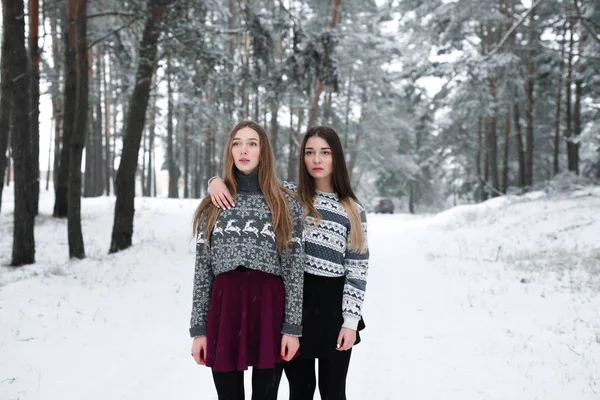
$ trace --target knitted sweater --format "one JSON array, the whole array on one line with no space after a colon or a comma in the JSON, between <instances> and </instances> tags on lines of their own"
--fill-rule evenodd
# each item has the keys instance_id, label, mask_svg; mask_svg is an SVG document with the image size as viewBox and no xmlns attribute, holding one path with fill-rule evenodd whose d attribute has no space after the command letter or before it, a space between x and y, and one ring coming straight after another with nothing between
<instances>
[{"instance_id":1,"label":"knitted sweater","mask_svg":"<svg viewBox=\"0 0 600 400\"><path fill-rule=\"evenodd\" d=\"M240 266L281 276L285 289L285 313L284 322L281 332L291 336L301 336L302 300L304 257L303 228L303 212L301 203L287 194L291 214L293 231L289 250L280 256L277 252L276 238L272 223L272 215L259 185L257 173L247 176L237 173L236 177L238 182L238 190L235 207L229 210L221 210L211 234L209 247L205 249L204 226L200 226L197 233L196 255L190 336L206 336L206 322L213 279L220 274L234 270Z\"/></svg>"},{"instance_id":2,"label":"knitted sweater","mask_svg":"<svg viewBox=\"0 0 600 400\"><path fill-rule=\"evenodd\" d=\"M336 277L345 276L345 284L343 294L342 312L344 321L342 326L348 328L356 330L361 317L367 279L369 252L359 253L349 250L351 225L347 213L341 204L337 194L317 191L314 201L315 207L321 215L321 220L318 226L314 227L315 219L311 216L306 217L305 232L305 250L306 256L305 271L311 274L328 277ZM357 202L364 234L367 240L367 224L366 213L363 207ZM291 190L296 191L296 185L285 181L284 186Z\"/></svg>"}]
</instances>

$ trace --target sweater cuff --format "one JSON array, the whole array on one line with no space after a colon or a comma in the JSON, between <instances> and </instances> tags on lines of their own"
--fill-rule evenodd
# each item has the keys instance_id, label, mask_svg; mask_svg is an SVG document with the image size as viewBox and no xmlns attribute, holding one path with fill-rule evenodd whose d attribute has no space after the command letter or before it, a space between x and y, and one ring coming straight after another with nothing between
<instances>
[{"instance_id":1,"label":"sweater cuff","mask_svg":"<svg viewBox=\"0 0 600 400\"><path fill-rule=\"evenodd\" d=\"M343 315L344 321L341 327L351 329L356 331L358 327L358 324L361 318L353 315Z\"/></svg>"},{"instance_id":2,"label":"sweater cuff","mask_svg":"<svg viewBox=\"0 0 600 400\"><path fill-rule=\"evenodd\" d=\"M206 336L206 326L204 325L196 325L198 326L194 326L189 329L190 336L193 338L199 336Z\"/></svg>"},{"instance_id":3,"label":"sweater cuff","mask_svg":"<svg viewBox=\"0 0 600 400\"><path fill-rule=\"evenodd\" d=\"M207 183L207 193L210 194L210 185L213 180L217 178L220 178L220 176L214 176L210 178Z\"/></svg>"},{"instance_id":4,"label":"sweater cuff","mask_svg":"<svg viewBox=\"0 0 600 400\"><path fill-rule=\"evenodd\" d=\"M286 323L284 323L281 332L282 334L295 337L301 337L302 335L302 327L301 325L297 325Z\"/></svg>"}]
</instances>

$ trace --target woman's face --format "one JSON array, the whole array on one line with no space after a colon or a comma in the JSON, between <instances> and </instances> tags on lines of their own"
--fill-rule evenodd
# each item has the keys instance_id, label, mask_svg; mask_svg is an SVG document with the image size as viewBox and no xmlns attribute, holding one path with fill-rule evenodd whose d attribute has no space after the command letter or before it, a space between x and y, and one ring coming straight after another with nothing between
<instances>
[{"instance_id":1,"label":"woman's face","mask_svg":"<svg viewBox=\"0 0 600 400\"><path fill-rule=\"evenodd\" d=\"M260 139L258 133L249 127L244 127L237 132L233 140L231 152L236 168L242 173L246 175L253 173L257 170L260 158Z\"/></svg>"},{"instance_id":2,"label":"woman's face","mask_svg":"<svg viewBox=\"0 0 600 400\"><path fill-rule=\"evenodd\" d=\"M333 160L329 144L322 138L314 135L307 140L304 150L304 160L306 168L311 177L318 179L330 178L333 171Z\"/></svg>"}]
</instances>

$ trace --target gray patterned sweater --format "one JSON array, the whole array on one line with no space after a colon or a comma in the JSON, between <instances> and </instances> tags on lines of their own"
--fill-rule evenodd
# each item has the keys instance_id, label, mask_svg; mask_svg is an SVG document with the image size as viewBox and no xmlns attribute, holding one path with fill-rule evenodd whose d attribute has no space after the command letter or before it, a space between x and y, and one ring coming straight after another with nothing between
<instances>
[{"instance_id":1,"label":"gray patterned sweater","mask_svg":"<svg viewBox=\"0 0 600 400\"><path fill-rule=\"evenodd\" d=\"M292 216L293 231L289 251L279 256L277 252L275 233L272 224L272 215L259 186L257 173L247 176L237 173L236 177L238 182L238 190L235 207L228 210L222 210L213 229L208 249L204 248L203 226L199 227L196 240L196 254L190 336L206 336L206 323L212 284L217 275L233 270L240 266L281 276L285 287L285 317L281 333L292 336L301 336L302 305L304 257L303 224L304 220L302 207L299 201L287 195Z\"/></svg>"},{"instance_id":2,"label":"gray patterned sweater","mask_svg":"<svg viewBox=\"0 0 600 400\"><path fill-rule=\"evenodd\" d=\"M340 202L337 194L317 191L313 205L321 214L321 220L318 226L314 226L315 219L311 216L306 217L305 232L305 250L306 256L305 271L314 275L328 277L338 277L345 276L345 283L343 293L342 313L344 321L342 326L348 328L356 330L362 314L362 307L366 288L369 259L368 248L365 253L358 253L349 249L350 239L350 222L347 214ZM367 224L366 213L363 207L356 202L361 219L363 232L367 240ZM284 187L296 191L296 184L284 182Z\"/></svg>"}]
</instances>

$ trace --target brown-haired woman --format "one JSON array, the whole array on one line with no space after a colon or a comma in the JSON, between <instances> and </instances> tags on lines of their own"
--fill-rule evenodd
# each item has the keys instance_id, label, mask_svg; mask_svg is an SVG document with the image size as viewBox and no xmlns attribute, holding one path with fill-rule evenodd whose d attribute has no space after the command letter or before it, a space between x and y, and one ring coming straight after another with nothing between
<instances>
[{"instance_id":1,"label":"brown-haired woman","mask_svg":"<svg viewBox=\"0 0 600 400\"><path fill-rule=\"evenodd\" d=\"M346 380L352 347L360 341L359 331L365 327L362 317L362 310L368 269L367 226L365 209L358 203L351 186L340 139L335 131L328 127L319 126L310 129L303 138L299 163L299 181L296 189L305 210L305 248L306 258L304 282L303 335L300 341L301 355L285 365L285 371L290 384L290 400L312 400L316 388L315 359L319 360L319 390L322 400L346 400ZM220 179L214 179L210 186L210 191L214 201L221 207L231 207L232 201L225 204L228 194Z\"/></svg>"},{"instance_id":2,"label":"brown-haired woman","mask_svg":"<svg viewBox=\"0 0 600 400\"><path fill-rule=\"evenodd\" d=\"M210 196L205 197L196 210L193 226L197 239L193 299L190 334L193 338L192 355L197 363L211 367L219 400L231 400L244 399L243 371L252 365L252 400L276 400L284 361L290 361L297 352L302 331L301 323L304 258L303 231L303 212L301 204L280 185L275 177L273 155L266 132L256 123L246 121L240 123L230 132L224 159L225 186L237 199L237 208L223 211L212 205Z\"/></svg>"}]
</instances>

